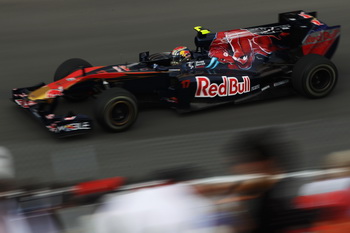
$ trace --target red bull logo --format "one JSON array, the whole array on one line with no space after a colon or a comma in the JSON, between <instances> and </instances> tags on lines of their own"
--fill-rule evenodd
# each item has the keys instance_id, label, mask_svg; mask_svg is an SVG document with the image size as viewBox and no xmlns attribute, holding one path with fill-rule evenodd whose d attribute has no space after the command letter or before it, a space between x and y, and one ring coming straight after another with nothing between
<instances>
[{"instance_id":1,"label":"red bull logo","mask_svg":"<svg viewBox=\"0 0 350 233\"><path fill-rule=\"evenodd\" d=\"M242 77L243 81L239 81L236 77L230 77L222 76L223 81L221 84L213 83L210 82L209 78L208 78L204 76L198 76L197 78L196 76L197 85L197 89L195 95L195 97L207 97L212 98L217 96L222 97L233 96L238 94L242 94L250 92L251 88L251 84L250 79L247 75Z\"/></svg>"},{"instance_id":2,"label":"red bull logo","mask_svg":"<svg viewBox=\"0 0 350 233\"><path fill-rule=\"evenodd\" d=\"M302 48L304 54L318 54L323 55L327 53L327 52L334 43L339 36L340 34L340 29L338 28L332 28L334 29L329 29L327 30L314 32L310 34L304 39Z\"/></svg>"},{"instance_id":3,"label":"red bull logo","mask_svg":"<svg viewBox=\"0 0 350 233\"><path fill-rule=\"evenodd\" d=\"M336 38L340 35L340 29L338 28L334 29L330 29L328 30L315 32L308 35L303 43L303 45L313 44L317 43L321 43L323 42L332 40Z\"/></svg>"}]
</instances>

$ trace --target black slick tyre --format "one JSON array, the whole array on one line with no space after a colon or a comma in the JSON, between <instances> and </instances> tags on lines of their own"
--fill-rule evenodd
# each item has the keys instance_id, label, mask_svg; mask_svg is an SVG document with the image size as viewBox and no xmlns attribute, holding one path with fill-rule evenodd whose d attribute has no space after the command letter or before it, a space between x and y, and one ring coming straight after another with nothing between
<instances>
[{"instance_id":1,"label":"black slick tyre","mask_svg":"<svg viewBox=\"0 0 350 233\"><path fill-rule=\"evenodd\" d=\"M292 83L294 88L301 94L309 98L321 98L327 96L334 88L337 82L338 78L338 74L337 69L333 62L326 58L320 55L314 54L310 54L301 58L295 65L292 72Z\"/></svg>"},{"instance_id":2,"label":"black slick tyre","mask_svg":"<svg viewBox=\"0 0 350 233\"><path fill-rule=\"evenodd\" d=\"M95 117L97 121L102 127L108 131L115 132L120 132L126 130L134 124L137 118L138 114L138 109L136 97L128 91L122 88L113 88L105 91L97 97L95 104Z\"/></svg>"},{"instance_id":3,"label":"black slick tyre","mask_svg":"<svg viewBox=\"0 0 350 233\"><path fill-rule=\"evenodd\" d=\"M75 71L82 68L82 67L86 68L91 67L93 66L88 62L82 59L78 58L74 58L67 60L60 65L56 70L55 74L54 75L54 81L57 81L65 77ZM64 98L70 101L75 102L83 101L89 97L89 88L86 88L85 84L83 83L78 83L65 92Z\"/></svg>"}]
</instances>

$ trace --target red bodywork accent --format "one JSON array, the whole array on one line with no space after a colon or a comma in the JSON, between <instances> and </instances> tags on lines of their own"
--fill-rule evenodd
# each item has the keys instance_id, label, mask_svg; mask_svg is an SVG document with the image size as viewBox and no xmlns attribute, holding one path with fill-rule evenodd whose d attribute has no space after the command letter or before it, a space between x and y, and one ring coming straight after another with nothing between
<instances>
[{"instance_id":1,"label":"red bodywork accent","mask_svg":"<svg viewBox=\"0 0 350 233\"><path fill-rule=\"evenodd\" d=\"M100 67L94 67L86 68L84 69L85 75L86 76L83 76L83 72L81 69L74 72L70 74L64 78L55 82L51 83L47 85L50 89L59 90L61 89L65 90L78 83L90 79L111 79L128 76L133 75L148 74L146 75L153 74L159 74L160 72L159 71L137 72L128 71L122 72L109 72L104 70L98 71L95 73L89 74L89 72L102 68L104 67L102 66L98 66Z\"/></svg>"},{"instance_id":2,"label":"red bodywork accent","mask_svg":"<svg viewBox=\"0 0 350 233\"><path fill-rule=\"evenodd\" d=\"M304 13L306 12L302 12L298 15L306 19L311 19L311 23L312 23L318 26L324 25L323 23L318 20L318 19L311 15Z\"/></svg>"}]
</instances>

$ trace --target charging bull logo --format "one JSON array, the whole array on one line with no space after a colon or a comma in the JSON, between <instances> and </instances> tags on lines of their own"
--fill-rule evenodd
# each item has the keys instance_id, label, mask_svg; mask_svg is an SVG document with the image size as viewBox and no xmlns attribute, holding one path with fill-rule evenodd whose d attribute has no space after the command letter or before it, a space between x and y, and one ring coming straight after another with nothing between
<instances>
[{"instance_id":1,"label":"charging bull logo","mask_svg":"<svg viewBox=\"0 0 350 233\"><path fill-rule=\"evenodd\" d=\"M267 56L277 49L273 43L272 38L279 39L272 35L259 35L251 32L245 29L239 29L235 30L217 33L216 37L212 43L209 51L209 55L212 59L210 63L207 67L213 69L220 63L228 64L230 69L238 69L247 70L251 68L255 59L255 55L259 54L263 56Z\"/></svg>"},{"instance_id":2,"label":"charging bull logo","mask_svg":"<svg viewBox=\"0 0 350 233\"><path fill-rule=\"evenodd\" d=\"M197 78L196 76L197 85L197 89L195 95L195 97L208 97L212 98L218 96L222 97L233 96L238 94L242 94L250 92L251 88L250 79L247 75L242 77L243 81L239 81L236 77L230 77L222 76L223 81L221 84L213 83L210 82L210 79L204 76L198 76Z\"/></svg>"},{"instance_id":3,"label":"charging bull logo","mask_svg":"<svg viewBox=\"0 0 350 233\"><path fill-rule=\"evenodd\" d=\"M59 87L56 89L51 89L46 92L47 99L48 98L54 98L58 96L63 96L63 87L59 86L61 87Z\"/></svg>"}]
</instances>

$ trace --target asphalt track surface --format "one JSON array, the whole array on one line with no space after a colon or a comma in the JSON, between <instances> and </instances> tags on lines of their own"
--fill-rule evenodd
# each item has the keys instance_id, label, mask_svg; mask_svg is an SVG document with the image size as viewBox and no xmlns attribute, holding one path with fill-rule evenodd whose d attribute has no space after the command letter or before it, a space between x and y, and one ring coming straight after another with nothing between
<instances>
[{"instance_id":1,"label":"asphalt track surface","mask_svg":"<svg viewBox=\"0 0 350 233\"><path fill-rule=\"evenodd\" d=\"M309 0L281 1L274 0L230 1L162 1L158 0L146 1L39 0L0 0L0 72L1 76L0 95L0 144L9 148L14 155L18 179L29 179L39 182L62 181L114 176L118 175L140 177L147 173L160 168L191 163L202 167L211 175L227 174L227 165L222 150L223 145L239 137L240 132L250 129L277 126L282 128L298 149L288 155L288 161L293 169L308 169L320 166L324 156L332 151L350 148L349 139L350 126L349 119L350 113L349 102L350 98L349 61L350 47L349 12L350 4L347 0L324 1ZM17 107L9 100L11 88L29 86L42 82L52 82L54 72L58 65L67 59L75 57L83 58L95 65L115 64L136 61L140 51L162 52L169 51L182 44L194 49L193 40L195 33L192 26L201 25L217 31L277 22L278 13L301 9L307 11L318 11L319 18L330 25L342 24L342 38L333 60L339 69L339 82L333 93L329 97L319 100L309 100L297 95L284 98L237 106L226 106L192 114L180 115L169 109L148 109L141 112L135 125L127 132L116 134L108 133L97 127L92 135L61 140L53 137L28 114ZM59 111L65 112L71 109L78 113L92 114L92 100L76 105L63 102Z\"/></svg>"},{"instance_id":2,"label":"asphalt track surface","mask_svg":"<svg viewBox=\"0 0 350 233\"><path fill-rule=\"evenodd\" d=\"M208 171L207 175L222 175L228 172L227 161L222 150L224 145L239 138L241 132L254 129L275 126L280 127L295 149L283 155L291 170L313 169L321 166L323 157L333 151L350 149L350 107L350 79L349 57L350 51L350 2L346 0L323 1L309 0L283 1L279 0L221 1L190 0L170 1L152 0L148 1L84 0L0 0L0 73L1 77L0 94L0 144L9 148L14 156L18 180L30 180L34 182L68 181L121 175L139 178L156 169L185 164L195 164ZM118 134L108 133L97 127L92 135L61 140L54 138L32 118L9 100L11 88L30 86L42 81L51 83L56 67L65 60L74 57L84 58L95 65L115 64L137 60L139 51L159 52L172 50L175 46L184 45L193 48L194 26L201 25L216 31L232 29L276 22L278 13L300 9L307 11L318 11L320 19L330 25L342 24L342 38L333 60L339 69L339 82L333 93L329 97L319 100L309 100L297 95L279 99L237 106L227 106L182 116L168 109L153 109L143 110L133 128L129 131ZM74 110L78 113L92 114L93 100L77 105L63 103L60 111ZM63 218L70 219L78 213L68 211Z\"/></svg>"}]
</instances>

